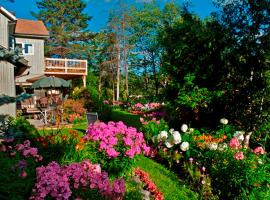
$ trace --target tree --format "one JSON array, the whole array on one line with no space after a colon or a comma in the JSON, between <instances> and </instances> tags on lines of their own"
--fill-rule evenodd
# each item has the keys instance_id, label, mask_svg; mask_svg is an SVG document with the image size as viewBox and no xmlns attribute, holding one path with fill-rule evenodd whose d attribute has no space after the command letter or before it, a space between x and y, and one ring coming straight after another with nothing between
<instances>
[{"instance_id":1,"label":"tree","mask_svg":"<svg viewBox=\"0 0 270 200\"><path fill-rule=\"evenodd\" d=\"M264 121L266 115L266 119L268 118L269 106L269 86L267 83L267 78L269 70L269 62L267 62L267 56L269 56L270 38L270 4L269 0L257 0L253 1L249 0L237 1L224 1L216 0L216 5L222 10L216 14L220 24L230 31L230 36L235 39L235 43L229 59L233 69L230 74L231 78L231 85L238 92L233 92L228 99L231 106L231 113L233 113L235 117L240 119L252 130Z\"/></svg>"},{"instance_id":2,"label":"tree","mask_svg":"<svg viewBox=\"0 0 270 200\"><path fill-rule=\"evenodd\" d=\"M160 35L160 40L161 44L164 49L162 70L167 76L167 84L164 92L166 99L170 102L172 107L176 108L175 115L176 120L181 120L187 123L190 120L198 126L202 126L202 119L207 119L211 122L211 117L200 117L203 112L208 112L214 108L211 105L216 97L223 89L223 84L226 84L227 79L228 67L224 58L225 54L224 54L227 44L230 44L230 40L226 40L226 30L221 27L214 19L209 19L205 21L201 21L199 17L191 13L186 8L182 8L181 17L172 23L165 23L164 30Z\"/></svg>"},{"instance_id":3,"label":"tree","mask_svg":"<svg viewBox=\"0 0 270 200\"><path fill-rule=\"evenodd\" d=\"M134 56L132 58L131 62L133 66L133 73L137 73L144 82L144 89L145 93L151 96L158 96L159 92L160 84L160 80L161 54L163 50L160 45L158 41L158 37L163 28L164 23L170 24L171 23L180 17L181 12L179 7L173 3L166 3L162 11L159 5L154 2L144 4L144 7L132 7L130 13L130 22L129 26L130 38L130 44L133 44L132 52Z\"/></svg>"},{"instance_id":4,"label":"tree","mask_svg":"<svg viewBox=\"0 0 270 200\"><path fill-rule=\"evenodd\" d=\"M269 55L269 29L270 25L269 12L269 1L234 1L218 1L226 4L217 3L223 9L204 21L200 20L197 16L189 12L187 8L183 8L182 18L169 25L165 25L164 31L161 35L161 44L165 50L163 56L163 68L168 77L166 96L173 106L178 108L177 110L186 110L180 106L187 105L197 113L200 111L206 114L212 113L212 118L208 117L201 117L210 121L226 116L232 121L245 126L246 130L253 131L263 120L263 116L268 112L267 85L265 73L269 71L269 64L266 57ZM189 91L184 89L189 87Z\"/></svg>"},{"instance_id":5,"label":"tree","mask_svg":"<svg viewBox=\"0 0 270 200\"><path fill-rule=\"evenodd\" d=\"M73 56L76 56L77 52L80 52L83 46L83 43L86 42L94 36L87 30L88 26L88 22L91 18L86 14L82 12L86 8L86 4L81 0L40 0L35 3L39 9L39 13L32 13L32 15L38 19L43 21L50 32L50 36L46 43L48 48L57 47L59 46L69 48L72 50Z\"/></svg>"}]
</instances>

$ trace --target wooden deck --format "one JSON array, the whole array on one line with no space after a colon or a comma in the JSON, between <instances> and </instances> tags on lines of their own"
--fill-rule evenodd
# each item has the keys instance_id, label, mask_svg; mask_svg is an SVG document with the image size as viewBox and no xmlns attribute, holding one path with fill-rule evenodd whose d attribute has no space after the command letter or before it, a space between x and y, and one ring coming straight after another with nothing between
<instances>
[{"instance_id":1,"label":"wooden deck","mask_svg":"<svg viewBox=\"0 0 270 200\"><path fill-rule=\"evenodd\" d=\"M87 74L87 60L83 60L67 59L46 58L45 58L45 69L44 71L45 75L53 75L57 76L57 75L61 76L65 75L72 76L86 76Z\"/></svg>"}]
</instances>

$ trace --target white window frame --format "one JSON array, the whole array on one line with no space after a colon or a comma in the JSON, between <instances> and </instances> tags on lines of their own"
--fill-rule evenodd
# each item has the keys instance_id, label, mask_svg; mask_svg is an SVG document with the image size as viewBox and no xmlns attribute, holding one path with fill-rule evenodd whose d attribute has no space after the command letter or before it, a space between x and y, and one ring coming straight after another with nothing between
<instances>
[{"instance_id":1,"label":"white window frame","mask_svg":"<svg viewBox=\"0 0 270 200\"><path fill-rule=\"evenodd\" d=\"M30 43L24 43L23 54L26 55L34 55L34 44ZM32 45L32 52L31 53L27 52L29 53L25 53L25 45Z\"/></svg>"},{"instance_id":2,"label":"white window frame","mask_svg":"<svg viewBox=\"0 0 270 200\"><path fill-rule=\"evenodd\" d=\"M30 43L22 42L16 42L15 45L15 49L17 44L21 44L22 46L22 54L20 55L34 55L34 44ZM30 45L28 44L32 45L32 52L30 53L26 53L25 50L25 45Z\"/></svg>"}]
</instances>

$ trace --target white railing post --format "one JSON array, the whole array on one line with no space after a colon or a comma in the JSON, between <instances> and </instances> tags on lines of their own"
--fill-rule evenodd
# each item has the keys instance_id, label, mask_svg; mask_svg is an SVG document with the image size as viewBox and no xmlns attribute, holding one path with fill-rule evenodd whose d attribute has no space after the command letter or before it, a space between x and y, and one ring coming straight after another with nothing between
<instances>
[{"instance_id":1,"label":"white railing post","mask_svg":"<svg viewBox=\"0 0 270 200\"><path fill-rule=\"evenodd\" d=\"M68 64L66 57L64 63L65 61L65 73L67 73L67 70Z\"/></svg>"}]
</instances>

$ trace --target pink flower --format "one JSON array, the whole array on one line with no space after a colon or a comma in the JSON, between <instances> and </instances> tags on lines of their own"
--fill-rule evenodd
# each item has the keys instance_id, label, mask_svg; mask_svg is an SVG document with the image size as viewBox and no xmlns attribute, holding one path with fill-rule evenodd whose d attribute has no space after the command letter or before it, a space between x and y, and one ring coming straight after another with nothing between
<instances>
[{"instance_id":1,"label":"pink flower","mask_svg":"<svg viewBox=\"0 0 270 200\"><path fill-rule=\"evenodd\" d=\"M23 170L19 175L22 179L23 178L27 177L27 175L26 171Z\"/></svg>"},{"instance_id":2,"label":"pink flower","mask_svg":"<svg viewBox=\"0 0 270 200\"><path fill-rule=\"evenodd\" d=\"M258 155L263 154L265 154L266 153L263 147L260 146L256 147L253 151L254 153Z\"/></svg>"},{"instance_id":3,"label":"pink flower","mask_svg":"<svg viewBox=\"0 0 270 200\"><path fill-rule=\"evenodd\" d=\"M235 154L234 157L236 160L243 160L244 159L244 155L243 152L239 152Z\"/></svg>"},{"instance_id":4,"label":"pink flower","mask_svg":"<svg viewBox=\"0 0 270 200\"><path fill-rule=\"evenodd\" d=\"M6 152L6 150L7 150L5 145L3 143L0 148L0 152Z\"/></svg>"},{"instance_id":5,"label":"pink flower","mask_svg":"<svg viewBox=\"0 0 270 200\"><path fill-rule=\"evenodd\" d=\"M233 149L238 149L240 146L241 145L238 139L236 138L232 138L229 144L229 146Z\"/></svg>"}]
</instances>

